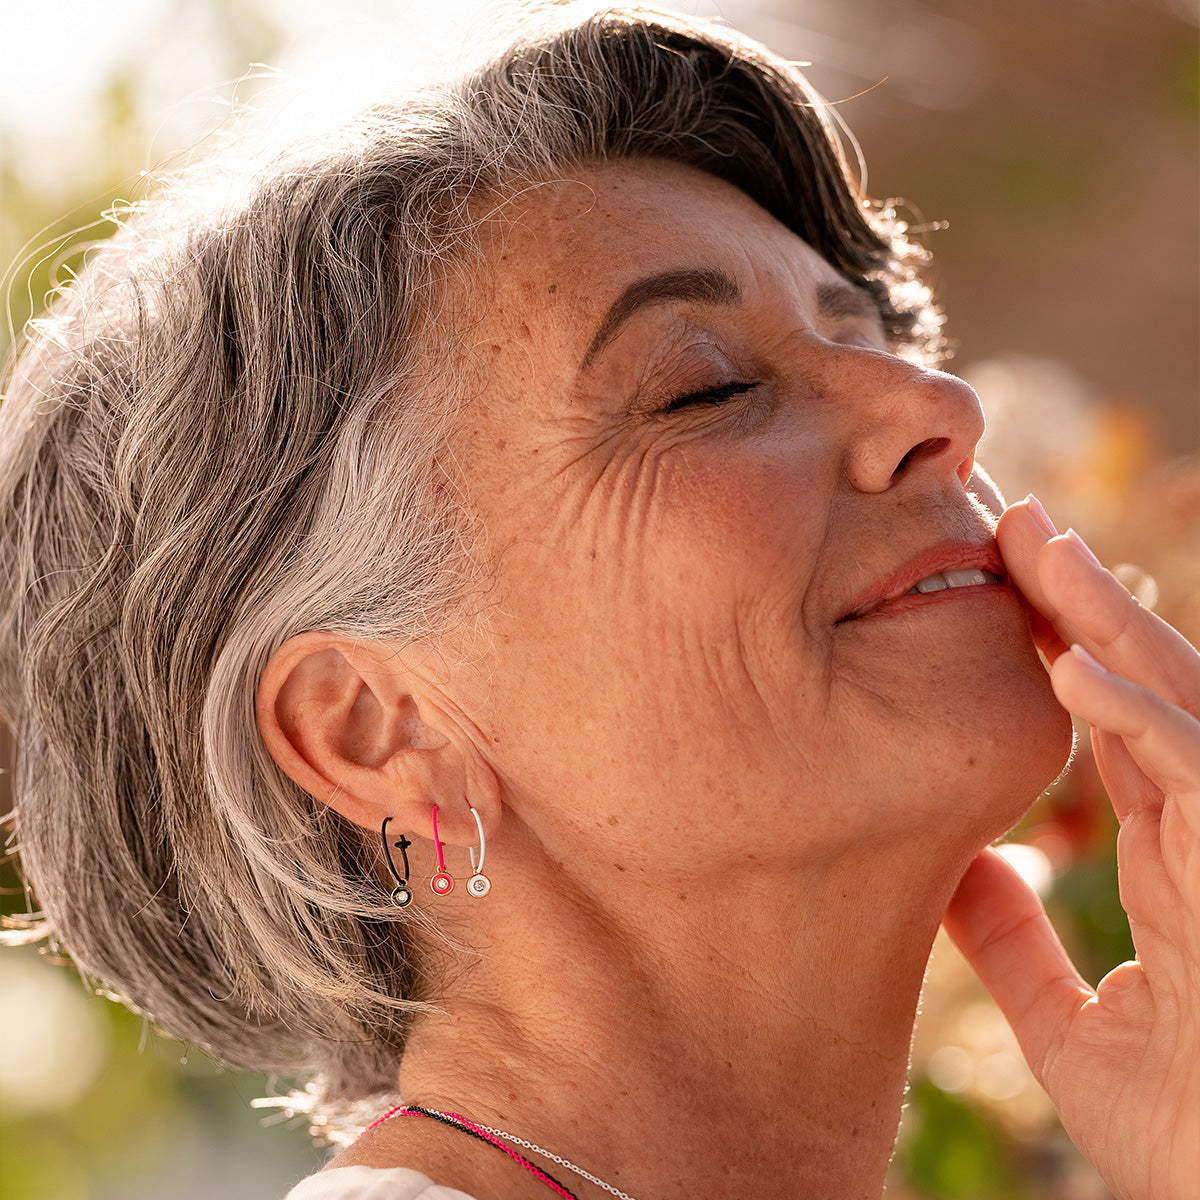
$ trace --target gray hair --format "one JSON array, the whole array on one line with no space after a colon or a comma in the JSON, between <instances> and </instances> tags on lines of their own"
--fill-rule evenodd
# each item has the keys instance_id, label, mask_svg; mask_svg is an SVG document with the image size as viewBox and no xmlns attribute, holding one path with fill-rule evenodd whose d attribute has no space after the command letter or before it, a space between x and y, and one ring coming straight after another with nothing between
<instances>
[{"instance_id":1,"label":"gray hair","mask_svg":"<svg viewBox=\"0 0 1200 1200\"><path fill-rule=\"evenodd\" d=\"M536 20L485 65L366 112L332 135L239 168L216 200L211 162L176 179L133 211L28 336L8 372L0 431L0 706L18 738L15 827L21 871L43 912L7 938L55 937L87 977L181 1038L241 1066L318 1074L326 1102L391 1089L412 1015L437 997L427 938L387 902L377 839L303 793L270 760L255 724L254 691L269 656L287 637L316 628L362 638L433 639L463 617L482 574L471 561L466 523L435 461L465 397L447 289L477 247L480 214L520 186L588 162L649 156L684 162L735 184L875 297L895 348L914 355L937 354L940 318L918 276L923 259L900 225L861 196L823 106L793 67L723 27L631 9Z\"/></svg>"}]
</instances>

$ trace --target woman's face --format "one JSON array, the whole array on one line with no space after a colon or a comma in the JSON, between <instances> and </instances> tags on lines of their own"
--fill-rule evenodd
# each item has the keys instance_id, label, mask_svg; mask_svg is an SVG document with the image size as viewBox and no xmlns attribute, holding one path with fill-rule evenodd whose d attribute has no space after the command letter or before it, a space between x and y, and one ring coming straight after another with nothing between
<instances>
[{"instance_id":1,"label":"woman's face","mask_svg":"<svg viewBox=\"0 0 1200 1200\"><path fill-rule=\"evenodd\" d=\"M806 244L731 185L676 163L639 161L578 169L569 181L533 186L505 207L489 238L487 278L473 291L470 372L475 388L455 444L455 473L488 538L482 552L497 580L486 601L487 650L449 684L516 811L539 812L543 834L615 862L682 872L781 867L879 835L978 839L1002 832L1063 765L1071 735L1035 654L1015 591L1001 583L991 514L973 491L973 453L984 426L978 399L963 382L889 355L874 304ZM915 584L950 569L961 584L982 570L984 583L909 595Z\"/></svg>"}]
</instances>

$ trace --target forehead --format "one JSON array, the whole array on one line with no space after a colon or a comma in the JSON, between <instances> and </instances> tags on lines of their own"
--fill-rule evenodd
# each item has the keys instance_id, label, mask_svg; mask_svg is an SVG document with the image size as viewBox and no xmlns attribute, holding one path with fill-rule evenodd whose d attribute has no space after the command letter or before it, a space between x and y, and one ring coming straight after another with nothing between
<instances>
[{"instance_id":1,"label":"forehead","mask_svg":"<svg viewBox=\"0 0 1200 1200\"><path fill-rule=\"evenodd\" d=\"M562 351L583 354L610 304L633 282L651 275L680 269L718 267L733 276L751 299L757 291L780 289L807 291L842 278L817 253L737 187L694 168L664 160L629 160L574 168L567 178L529 184L498 204L483 230L485 288L489 300L480 316L490 335L523 339L533 334L560 343Z\"/></svg>"}]
</instances>

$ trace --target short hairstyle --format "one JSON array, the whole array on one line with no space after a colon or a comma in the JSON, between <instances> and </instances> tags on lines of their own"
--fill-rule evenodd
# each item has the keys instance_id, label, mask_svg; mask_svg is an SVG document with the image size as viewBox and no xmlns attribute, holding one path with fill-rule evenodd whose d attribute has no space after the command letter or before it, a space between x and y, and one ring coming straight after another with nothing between
<instances>
[{"instance_id":1,"label":"short hairstyle","mask_svg":"<svg viewBox=\"0 0 1200 1200\"><path fill-rule=\"evenodd\" d=\"M52 935L86 977L177 1036L239 1066L316 1075L324 1103L392 1090L409 1022L438 992L421 927L388 903L378 840L302 792L271 761L255 724L255 687L270 654L291 635L316 628L361 638L432 639L460 618L477 577L453 489L438 489L435 461L462 400L453 363L431 349L455 345L445 298L457 264L469 261L486 200L589 163L642 157L685 163L734 184L875 297L894 349L921 357L938 354L940 317L919 274L925 257L891 215L862 196L825 107L793 66L722 26L635 9L530 19L505 50L443 82L369 109L334 132L237 167L236 186L213 188L220 160L184 172L130 211L42 319L33 322L8 372L0 433L0 707L17 736L15 831L21 871L42 912L11 938Z\"/></svg>"}]
</instances>

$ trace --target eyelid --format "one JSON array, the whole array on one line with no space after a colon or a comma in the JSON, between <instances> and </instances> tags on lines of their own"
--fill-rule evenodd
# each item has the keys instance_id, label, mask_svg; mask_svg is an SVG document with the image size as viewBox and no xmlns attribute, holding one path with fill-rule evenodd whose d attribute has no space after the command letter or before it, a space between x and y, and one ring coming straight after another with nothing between
<instances>
[{"instance_id":1,"label":"eyelid","mask_svg":"<svg viewBox=\"0 0 1200 1200\"><path fill-rule=\"evenodd\" d=\"M629 411L631 415L650 416L661 413L734 383L740 384L755 377L747 363L739 363L737 355L731 354L720 337L708 329L684 328L654 347L649 358L643 361L635 386L636 394Z\"/></svg>"},{"instance_id":2,"label":"eyelid","mask_svg":"<svg viewBox=\"0 0 1200 1200\"><path fill-rule=\"evenodd\" d=\"M750 381L734 380L723 384L691 391L674 397L655 409L655 414L667 414L692 406L711 405L715 406L745 394L760 386L760 381Z\"/></svg>"}]
</instances>

